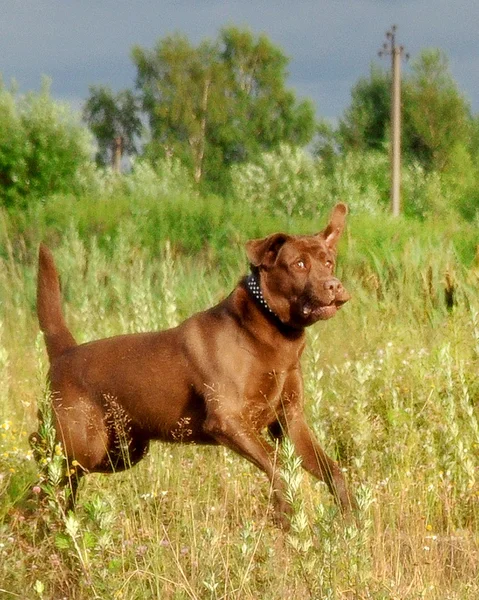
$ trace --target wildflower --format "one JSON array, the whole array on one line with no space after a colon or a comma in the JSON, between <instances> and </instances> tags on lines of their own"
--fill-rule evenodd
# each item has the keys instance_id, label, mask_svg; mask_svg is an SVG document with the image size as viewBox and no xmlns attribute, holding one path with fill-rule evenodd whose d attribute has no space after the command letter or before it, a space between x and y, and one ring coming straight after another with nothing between
<instances>
[{"instance_id":1,"label":"wildflower","mask_svg":"<svg viewBox=\"0 0 479 600\"><path fill-rule=\"evenodd\" d=\"M77 467L81 465L80 464L77 460L73 460L71 463L71 464L73 467Z\"/></svg>"},{"instance_id":2,"label":"wildflower","mask_svg":"<svg viewBox=\"0 0 479 600\"><path fill-rule=\"evenodd\" d=\"M32 488L32 492L37 495L41 493L41 489L40 486L36 485Z\"/></svg>"}]
</instances>

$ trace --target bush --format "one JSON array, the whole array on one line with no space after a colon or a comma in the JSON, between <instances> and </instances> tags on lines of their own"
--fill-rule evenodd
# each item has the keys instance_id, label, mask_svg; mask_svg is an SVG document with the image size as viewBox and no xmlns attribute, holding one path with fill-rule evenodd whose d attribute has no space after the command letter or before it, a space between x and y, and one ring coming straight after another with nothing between
<instances>
[{"instance_id":1,"label":"bush","mask_svg":"<svg viewBox=\"0 0 479 600\"><path fill-rule=\"evenodd\" d=\"M347 202L352 212L380 213L388 197L389 176L387 157L381 152L358 153L348 153L337 157L333 169L329 170L321 161L314 159L304 150L283 145L277 152L266 153L261 156L258 162L239 165L232 167L232 187L235 198L249 206L254 211L277 216L286 215L289 219L293 216L305 216L314 217L319 209L331 207L340 200Z\"/></svg>"},{"instance_id":2,"label":"bush","mask_svg":"<svg viewBox=\"0 0 479 600\"><path fill-rule=\"evenodd\" d=\"M160 196L166 196L179 193L186 194L194 194L194 189L192 177L187 168L183 165L179 159L172 157L166 157L158 160L153 164L145 160L139 160L135 162L131 174L125 177L125 190L128 194L145 196L154 199Z\"/></svg>"},{"instance_id":3,"label":"bush","mask_svg":"<svg viewBox=\"0 0 479 600\"><path fill-rule=\"evenodd\" d=\"M3 204L9 205L15 197L17 192L24 187L23 180L24 182L26 171L26 164L25 149L27 141L13 93L9 92L5 89L0 80L0 198Z\"/></svg>"},{"instance_id":4,"label":"bush","mask_svg":"<svg viewBox=\"0 0 479 600\"><path fill-rule=\"evenodd\" d=\"M32 198L44 198L52 193L63 192L79 192L92 173L91 157L93 150L91 137L86 128L81 125L68 106L54 101L50 96L49 83L45 79L40 93L19 96L13 91L9 91L0 83L0 203L6 206L23 206Z\"/></svg>"},{"instance_id":5,"label":"bush","mask_svg":"<svg viewBox=\"0 0 479 600\"><path fill-rule=\"evenodd\" d=\"M381 152L370 151L366 153L362 152L349 152L338 156L329 178L329 185L330 205L340 200L347 202L352 213L362 213L375 214L381 212L385 206L389 195L389 169L387 156Z\"/></svg>"},{"instance_id":6,"label":"bush","mask_svg":"<svg viewBox=\"0 0 479 600\"><path fill-rule=\"evenodd\" d=\"M289 218L294 215L310 214L317 210L318 200L328 197L326 180L313 159L304 150L283 144L278 151L262 154L256 163L248 163L232 166L231 173L233 194L237 200L249 206L253 211L275 215L285 215Z\"/></svg>"}]
</instances>

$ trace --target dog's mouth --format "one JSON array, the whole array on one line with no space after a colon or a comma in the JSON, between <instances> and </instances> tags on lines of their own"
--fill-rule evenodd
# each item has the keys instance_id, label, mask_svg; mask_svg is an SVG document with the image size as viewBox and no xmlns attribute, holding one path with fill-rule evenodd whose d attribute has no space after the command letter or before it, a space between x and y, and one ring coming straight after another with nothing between
<instances>
[{"instance_id":1,"label":"dog's mouth","mask_svg":"<svg viewBox=\"0 0 479 600\"><path fill-rule=\"evenodd\" d=\"M320 320L327 320L334 316L339 309L344 305L347 300L334 300L329 304L326 305L315 302L311 300L307 300L302 303L300 311L301 317L308 325Z\"/></svg>"},{"instance_id":2,"label":"dog's mouth","mask_svg":"<svg viewBox=\"0 0 479 600\"><path fill-rule=\"evenodd\" d=\"M308 321L326 320L334 316L340 307L333 303L329 305L323 306L314 306L307 302L308 303L303 304L301 311L301 314L304 319Z\"/></svg>"}]
</instances>

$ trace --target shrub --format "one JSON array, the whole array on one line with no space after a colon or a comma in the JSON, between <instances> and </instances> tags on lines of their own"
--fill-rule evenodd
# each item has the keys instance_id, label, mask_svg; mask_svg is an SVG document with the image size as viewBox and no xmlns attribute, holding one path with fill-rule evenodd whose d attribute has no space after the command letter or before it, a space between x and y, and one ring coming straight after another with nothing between
<instances>
[{"instance_id":1,"label":"shrub","mask_svg":"<svg viewBox=\"0 0 479 600\"><path fill-rule=\"evenodd\" d=\"M17 190L22 189L26 171L25 149L26 145L26 137L15 100L14 94L5 89L0 80L0 198L3 203L8 205L13 201Z\"/></svg>"},{"instance_id":2,"label":"shrub","mask_svg":"<svg viewBox=\"0 0 479 600\"><path fill-rule=\"evenodd\" d=\"M329 170L319 161L314 159L304 150L283 145L278 151L263 154L258 162L239 165L232 168L232 189L236 199L250 206L252 210L277 216L286 215L289 219L293 216L314 216L320 207L330 207L340 200L347 202L353 212L377 213L381 211L388 197L389 176L387 157L381 152L358 153L351 152L337 157L333 169Z\"/></svg>"},{"instance_id":3,"label":"shrub","mask_svg":"<svg viewBox=\"0 0 479 600\"><path fill-rule=\"evenodd\" d=\"M264 212L274 215L284 215L288 216L310 214L316 210L320 198L327 197L326 188L326 181L313 159L304 150L282 144L278 151L262 154L256 163L247 163L233 166L231 172L233 193L236 199L251 207L253 211Z\"/></svg>"},{"instance_id":4,"label":"shrub","mask_svg":"<svg viewBox=\"0 0 479 600\"><path fill-rule=\"evenodd\" d=\"M367 213L372 214L380 212L385 205L388 197L389 181L389 175L388 158L383 152L350 152L343 154L338 157L330 176L329 192L331 204L339 200L346 201L353 213Z\"/></svg>"},{"instance_id":5,"label":"shrub","mask_svg":"<svg viewBox=\"0 0 479 600\"><path fill-rule=\"evenodd\" d=\"M40 94L30 93L24 96L19 96L13 91L8 91L0 82L0 203L8 206L17 205L24 206L30 198L43 198L55 192L80 191L85 181L91 174L91 156L93 149L90 135L67 105L56 102L50 96L48 80L44 80Z\"/></svg>"},{"instance_id":6,"label":"shrub","mask_svg":"<svg viewBox=\"0 0 479 600\"><path fill-rule=\"evenodd\" d=\"M130 194L137 195L154 199L160 196L166 196L179 193L186 194L194 194L193 182L191 175L187 169L178 158L170 157L164 157L154 162L153 164L145 160L139 160L135 162L131 174L125 177L125 191Z\"/></svg>"}]
</instances>

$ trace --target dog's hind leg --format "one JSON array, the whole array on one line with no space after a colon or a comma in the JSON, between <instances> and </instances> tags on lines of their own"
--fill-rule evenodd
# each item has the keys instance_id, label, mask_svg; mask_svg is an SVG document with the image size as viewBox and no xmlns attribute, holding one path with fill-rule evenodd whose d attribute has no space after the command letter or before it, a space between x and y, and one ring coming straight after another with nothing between
<instances>
[{"instance_id":1,"label":"dog's hind leg","mask_svg":"<svg viewBox=\"0 0 479 600\"><path fill-rule=\"evenodd\" d=\"M90 400L86 395L77 394L73 400L56 398L53 406L56 432L58 440L62 443L69 465L85 472L94 472L105 463L109 449L109 435L104 412L101 406Z\"/></svg>"}]
</instances>

